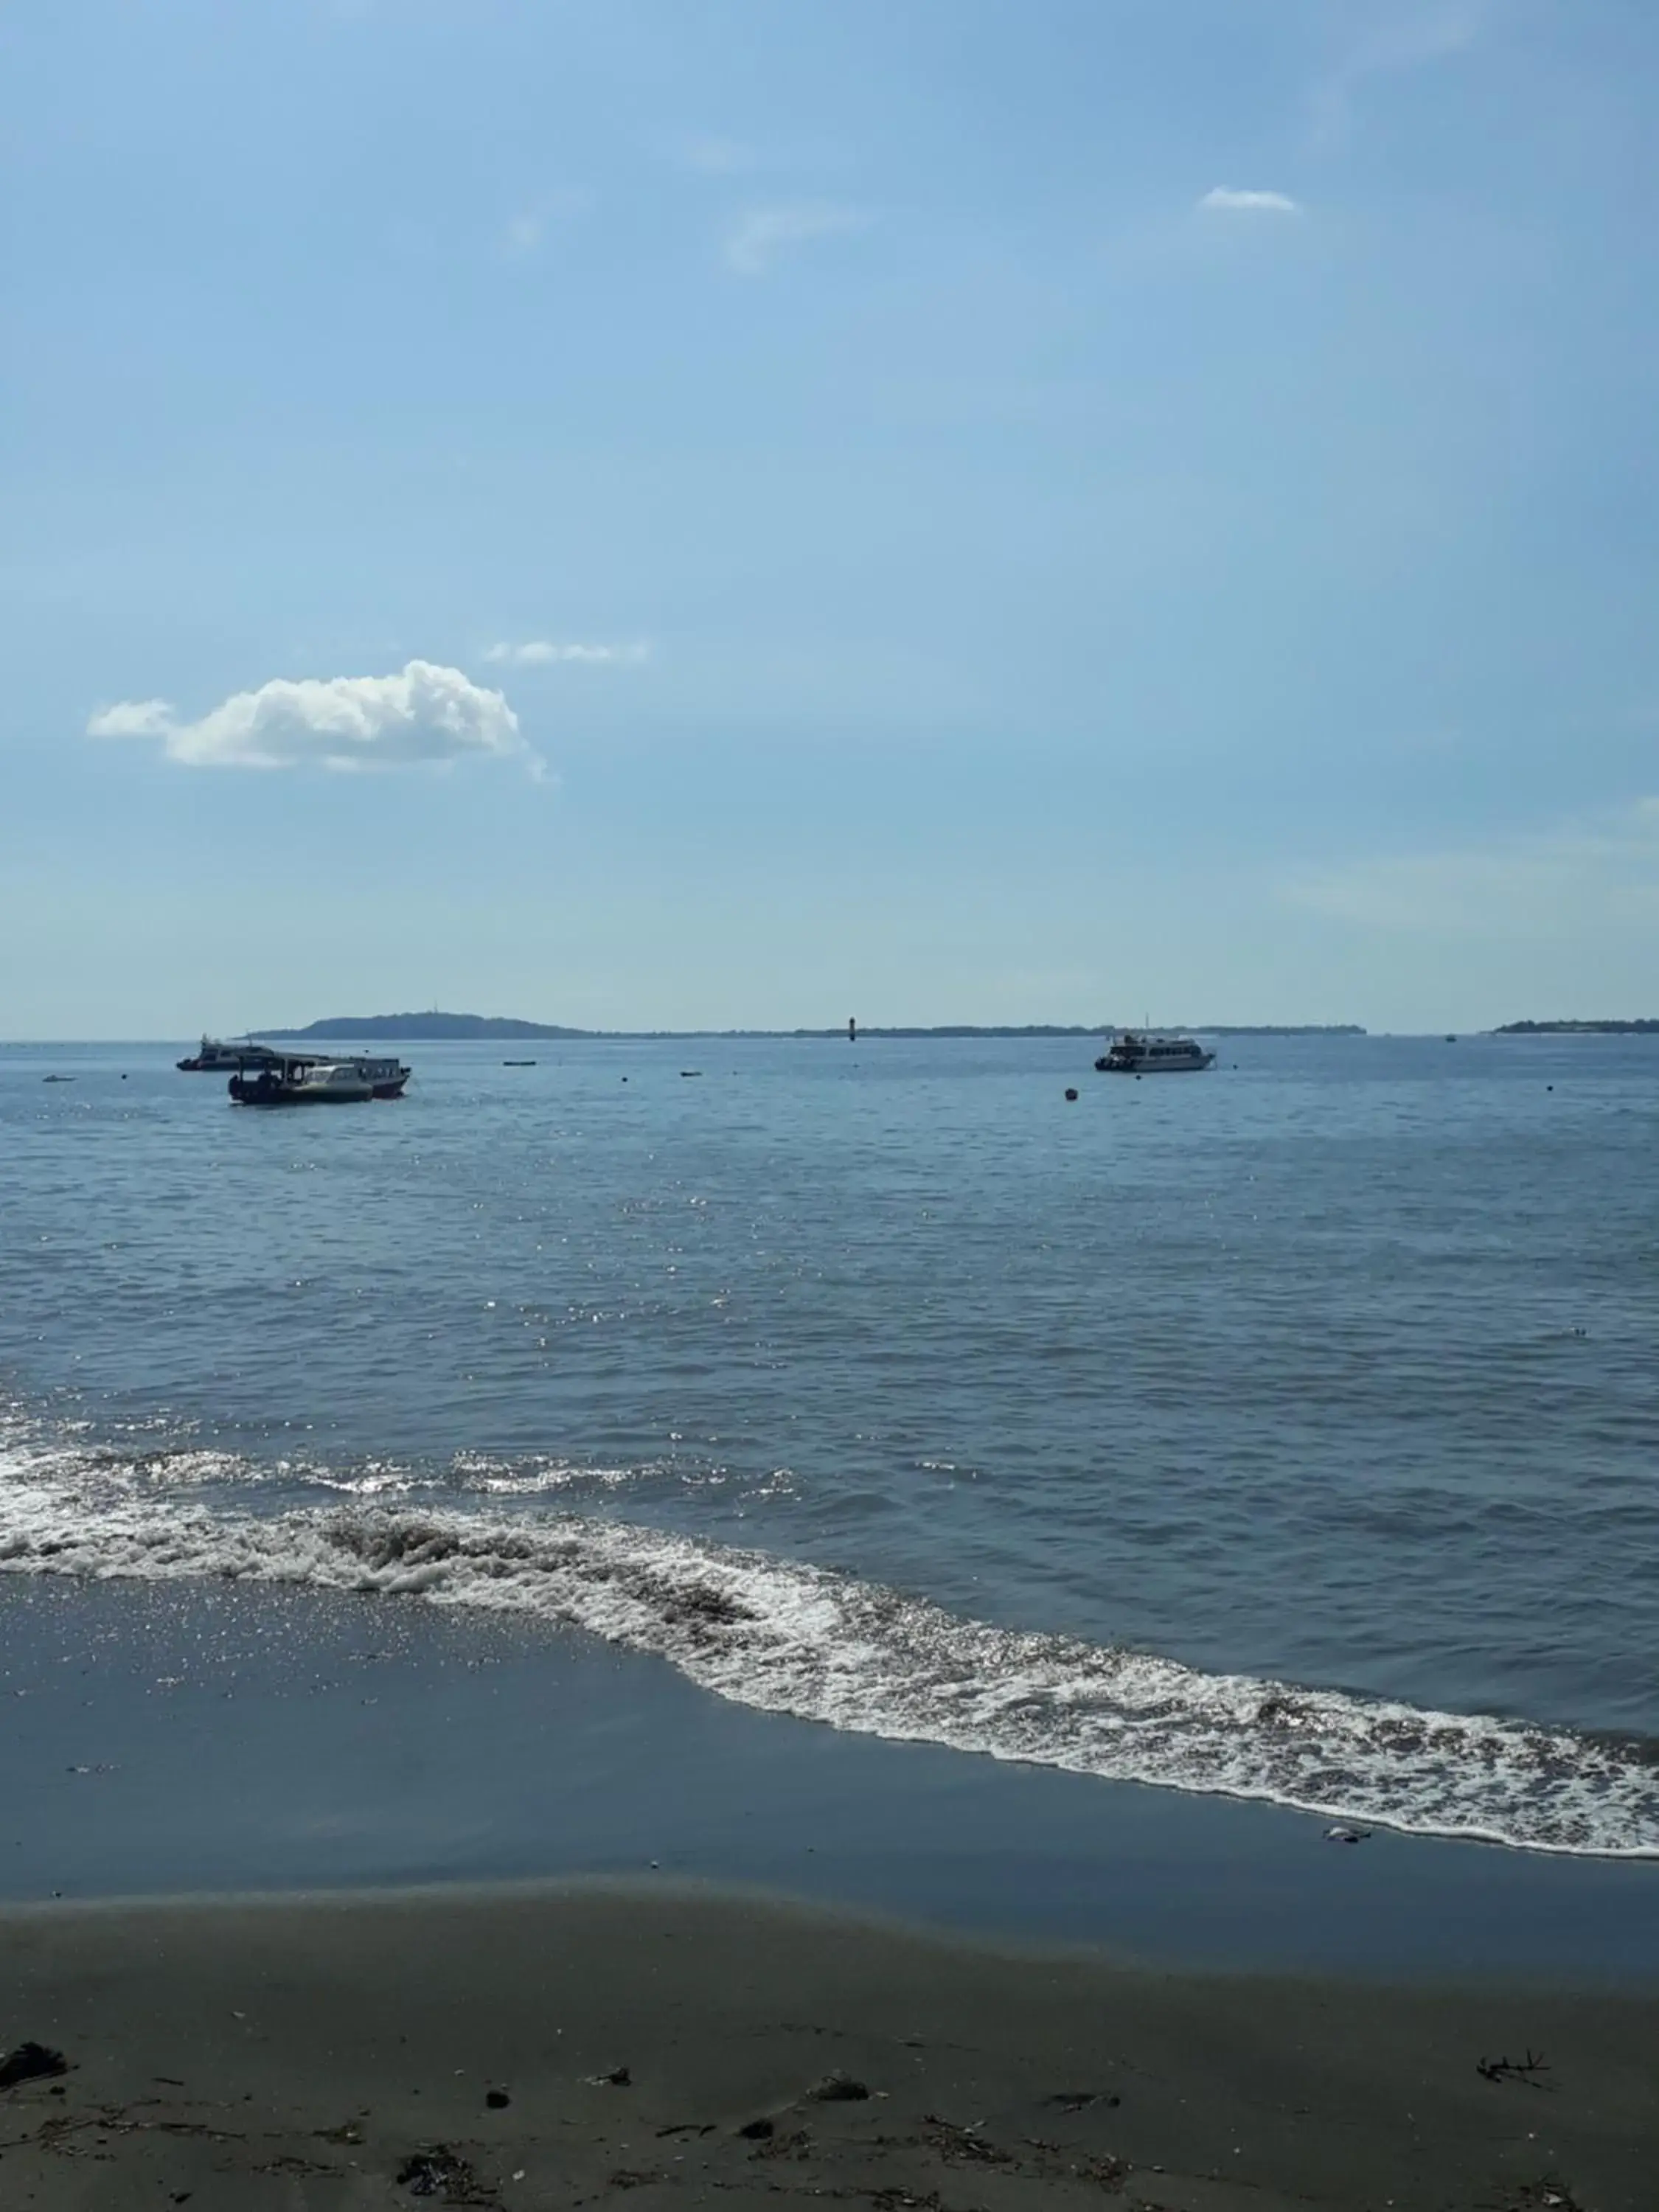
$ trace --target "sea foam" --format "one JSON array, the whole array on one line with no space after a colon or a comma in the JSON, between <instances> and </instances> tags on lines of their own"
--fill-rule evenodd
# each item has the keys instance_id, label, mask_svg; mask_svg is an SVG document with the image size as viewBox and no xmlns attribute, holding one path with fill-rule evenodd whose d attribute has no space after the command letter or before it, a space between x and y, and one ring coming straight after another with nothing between
<instances>
[{"instance_id":1,"label":"sea foam","mask_svg":"<svg viewBox=\"0 0 1659 2212\"><path fill-rule=\"evenodd\" d=\"M479 1507L407 1503L395 1470L374 1469L362 1482L319 1474L351 1503L264 1510L256 1472L216 1454L160 1464L16 1430L0 1437L0 1571L153 1582L198 1578L316 1589L529 1616L661 1656L707 1690L736 1702L836 1727L1117 1780L1275 1802L1334 1819L1565 1854L1659 1857L1659 1752L1644 1741L1614 1741L1510 1717L1451 1713L1240 1674L1206 1673L1153 1653L991 1626L895 1589L807 1565L606 1517L546 1508L558 1469L534 1477L539 1510L507 1518L488 1503L495 1485L476 1462L468 1473Z\"/></svg>"}]
</instances>

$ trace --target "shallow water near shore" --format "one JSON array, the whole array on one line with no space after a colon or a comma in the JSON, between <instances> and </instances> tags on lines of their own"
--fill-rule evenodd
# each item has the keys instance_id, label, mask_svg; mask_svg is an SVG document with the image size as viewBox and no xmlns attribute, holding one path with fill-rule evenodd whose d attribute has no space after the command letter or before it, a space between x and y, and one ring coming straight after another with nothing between
<instances>
[{"instance_id":1,"label":"shallow water near shore","mask_svg":"<svg viewBox=\"0 0 1659 2212\"><path fill-rule=\"evenodd\" d=\"M1566 1857L1659 1852L1654 1685L1659 1679L1659 1048L1649 1040L1230 1040L1212 1076L1128 1085L1087 1074L1087 1040L540 1045L533 1069L475 1048L411 1048L417 1079L399 1105L301 1117L241 1114L153 1047L0 1049L0 1118L10 1175L0 1277L0 1565L21 1578L358 1590L443 1610L446 1637L489 1643L491 1615L596 1633L730 1702L914 1747L859 1758L1028 1762L1069 1793L1123 1780L1259 1801L1409 1833L1466 1833Z\"/></svg>"},{"instance_id":2,"label":"shallow water near shore","mask_svg":"<svg viewBox=\"0 0 1659 2212\"><path fill-rule=\"evenodd\" d=\"M147 1587L0 1578L0 1900L67 1902L116 1895L223 1894L599 1875L735 1884L1019 1945L1090 1947L1160 1965L1415 1981L1495 1980L1659 1987L1659 1882L1650 1864L1540 1855L1372 1832L1357 1846L1328 1842L1322 1820L1276 1808L1123 1784L830 1729L711 1698L663 1661L523 1619L470 1618L374 1597L176 1583Z\"/></svg>"}]
</instances>

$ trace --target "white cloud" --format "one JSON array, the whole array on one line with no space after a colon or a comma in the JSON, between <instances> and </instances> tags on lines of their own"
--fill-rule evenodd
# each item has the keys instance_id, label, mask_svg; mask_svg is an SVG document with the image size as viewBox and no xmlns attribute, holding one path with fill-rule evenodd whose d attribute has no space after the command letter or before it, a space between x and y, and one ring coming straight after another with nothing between
<instances>
[{"instance_id":1,"label":"white cloud","mask_svg":"<svg viewBox=\"0 0 1659 2212\"><path fill-rule=\"evenodd\" d=\"M88 734L100 738L165 738L174 722L173 709L167 701L155 699L142 702L121 702L94 714L88 725Z\"/></svg>"},{"instance_id":2,"label":"white cloud","mask_svg":"<svg viewBox=\"0 0 1659 2212\"><path fill-rule=\"evenodd\" d=\"M1244 213L1266 213L1291 215L1301 212L1300 204L1287 195L1273 190L1238 190L1218 186L1205 193L1197 204L1200 210Z\"/></svg>"},{"instance_id":3,"label":"white cloud","mask_svg":"<svg viewBox=\"0 0 1659 2212\"><path fill-rule=\"evenodd\" d=\"M1462 55L1475 43L1487 13L1486 0L1445 0L1443 4L1395 9L1387 20L1378 21L1353 45L1315 89L1312 102L1316 138L1328 142L1345 135L1351 119L1353 95L1368 79L1413 70Z\"/></svg>"},{"instance_id":4,"label":"white cloud","mask_svg":"<svg viewBox=\"0 0 1659 2212\"><path fill-rule=\"evenodd\" d=\"M768 273L779 256L794 246L818 240L857 233L868 228L872 218L861 210L835 203L809 202L750 208L739 216L726 234L723 247L727 265L738 274L757 277Z\"/></svg>"},{"instance_id":5,"label":"white cloud","mask_svg":"<svg viewBox=\"0 0 1659 2212\"><path fill-rule=\"evenodd\" d=\"M313 765L338 771L445 764L471 756L517 760L539 778L544 765L521 737L517 717L501 691L476 686L460 670L413 659L398 674L268 682L257 690L234 694L197 721L182 720L167 701L124 702L98 711L88 723L88 736L159 740L167 758L185 766L276 769Z\"/></svg>"},{"instance_id":6,"label":"white cloud","mask_svg":"<svg viewBox=\"0 0 1659 2212\"><path fill-rule=\"evenodd\" d=\"M1565 822L1539 831L1416 854L1385 854L1304 874L1283 887L1289 900L1343 922L1374 932L1498 939L1553 939L1571 927L1659 928L1659 798L1646 797L1593 817Z\"/></svg>"},{"instance_id":7,"label":"white cloud","mask_svg":"<svg viewBox=\"0 0 1659 2212\"><path fill-rule=\"evenodd\" d=\"M584 188L572 187L557 191L537 204L521 210L505 224L499 242L501 253L507 259L523 259L535 253L546 240L550 231L570 224L592 210L594 196Z\"/></svg>"},{"instance_id":8,"label":"white cloud","mask_svg":"<svg viewBox=\"0 0 1659 2212\"><path fill-rule=\"evenodd\" d=\"M538 639L520 642L497 641L488 647L483 657L491 663L525 666L564 664L608 665L636 665L650 658L650 647L643 641L619 644L562 642Z\"/></svg>"},{"instance_id":9,"label":"white cloud","mask_svg":"<svg viewBox=\"0 0 1659 2212\"><path fill-rule=\"evenodd\" d=\"M680 152L684 166L700 173L718 176L741 174L753 170L760 164L756 150L746 143L725 137L706 135L694 137L684 143Z\"/></svg>"}]
</instances>

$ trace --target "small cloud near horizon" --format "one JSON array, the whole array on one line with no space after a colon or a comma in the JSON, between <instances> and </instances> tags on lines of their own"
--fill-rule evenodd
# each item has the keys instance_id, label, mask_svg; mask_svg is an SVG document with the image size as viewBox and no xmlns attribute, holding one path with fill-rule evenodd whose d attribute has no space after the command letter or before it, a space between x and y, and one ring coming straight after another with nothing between
<instances>
[{"instance_id":1,"label":"small cloud near horizon","mask_svg":"<svg viewBox=\"0 0 1659 2212\"><path fill-rule=\"evenodd\" d=\"M684 167L704 175L726 176L747 173L759 166L759 157L754 147L738 140L718 135L698 135L682 143L678 155Z\"/></svg>"},{"instance_id":2,"label":"small cloud near horizon","mask_svg":"<svg viewBox=\"0 0 1659 2212\"><path fill-rule=\"evenodd\" d=\"M504 225L497 244L503 258L521 259L534 254L546 241L550 232L571 223L591 210L594 196L585 188L569 187L556 192L517 213Z\"/></svg>"},{"instance_id":3,"label":"small cloud near horizon","mask_svg":"<svg viewBox=\"0 0 1659 2212\"><path fill-rule=\"evenodd\" d=\"M568 642L537 639L516 642L501 640L486 648L483 658L492 664L528 666L568 664L620 665L637 665L650 658L652 647L642 640L623 644Z\"/></svg>"},{"instance_id":4,"label":"small cloud near horizon","mask_svg":"<svg viewBox=\"0 0 1659 2212\"><path fill-rule=\"evenodd\" d=\"M1659 919L1659 797L1644 796L1595 814L1460 846L1358 857L1344 864L1307 871L1281 884L1281 896L1334 921L1368 930L1414 936L1434 932L1504 941L1553 936L1568 919L1583 927L1651 927Z\"/></svg>"},{"instance_id":5,"label":"small cloud near horizon","mask_svg":"<svg viewBox=\"0 0 1659 2212\"><path fill-rule=\"evenodd\" d=\"M820 201L777 204L751 208L740 214L725 235L723 252L727 266L738 275L756 277L769 274L780 257L795 247L817 240L857 234L870 228L872 219L865 210L841 204Z\"/></svg>"},{"instance_id":6,"label":"small cloud near horizon","mask_svg":"<svg viewBox=\"0 0 1659 2212\"><path fill-rule=\"evenodd\" d=\"M545 765L524 741L516 715L501 692L476 685L459 669L412 659L400 672L381 676L270 680L256 690L234 694L198 720L182 720L171 702L159 699L119 702L93 714L86 733L97 739L142 739L158 743L166 759L185 767L275 770L315 765L334 772L442 766L471 756L515 760L541 781Z\"/></svg>"},{"instance_id":7,"label":"small cloud near horizon","mask_svg":"<svg viewBox=\"0 0 1659 2212\"><path fill-rule=\"evenodd\" d=\"M1206 192L1196 204L1200 210L1226 213L1261 213L1292 215L1303 212L1301 204L1288 195L1273 190L1242 190L1217 186Z\"/></svg>"}]
</instances>

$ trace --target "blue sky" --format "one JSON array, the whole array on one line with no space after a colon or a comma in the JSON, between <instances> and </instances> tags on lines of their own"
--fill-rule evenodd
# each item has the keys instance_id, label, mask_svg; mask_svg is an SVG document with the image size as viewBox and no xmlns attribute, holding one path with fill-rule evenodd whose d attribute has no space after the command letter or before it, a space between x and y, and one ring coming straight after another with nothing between
<instances>
[{"instance_id":1,"label":"blue sky","mask_svg":"<svg viewBox=\"0 0 1659 2212\"><path fill-rule=\"evenodd\" d=\"M11 0L0 16L6 311L0 388L0 1035L155 1036L430 1003L602 1026L1104 1019L1340 1020L1430 1030L1555 1012L1659 1012L1655 180L1659 12L1646 0Z\"/></svg>"}]
</instances>

